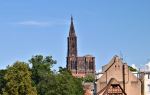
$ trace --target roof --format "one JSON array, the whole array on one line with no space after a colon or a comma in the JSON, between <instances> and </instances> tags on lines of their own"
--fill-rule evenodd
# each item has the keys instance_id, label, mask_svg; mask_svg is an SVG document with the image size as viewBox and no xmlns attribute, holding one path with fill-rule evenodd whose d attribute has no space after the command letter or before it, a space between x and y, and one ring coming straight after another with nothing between
<instances>
[{"instance_id":1,"label":"roof","mask_svg":"<svg viewBox=\"0 0 150 95\"><path fill-rule=\"evenodd\" d=\"M116 60L120 60L119 56L115 55L111 60L109 63L104 66L103 65L102 72L106 72L115 62Z\"/></svg>"},{"instance_id":2,"label":"roof","mask_svg":"<svg viewBox=\"0 0 150 95\"><path fill-rule=\"evenodd\" d=\"M87 54L89 55L85 55L84 57L92 57L94 56Z\"/></svg>"},{"instance_id":3,"label":"roof","mask_svg":"<svg viewBox=\"0 0 150 95\"><path fill-rule=\"evenodd\" d=\"M106 86L96 94L98 95L102 94L100 95L106 95L106 94L111 86L113 84L117 85L117 87L118 85L124 95L127 95L123 89L120 84L115 78L111 78L108 84L106 85L108 86Z\"/></svg>"}]
</instances>

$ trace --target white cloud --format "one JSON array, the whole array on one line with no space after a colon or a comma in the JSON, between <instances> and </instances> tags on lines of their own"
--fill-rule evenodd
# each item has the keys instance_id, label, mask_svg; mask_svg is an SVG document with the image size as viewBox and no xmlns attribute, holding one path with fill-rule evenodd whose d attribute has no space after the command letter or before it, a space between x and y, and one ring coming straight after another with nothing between
<instances>
[{"instance_id":1,"label":"white cloud","mask_svg":"<svg viewBox=\"0 0 150 95\"><path fill-rule=\"evenodd\" d=\"M150 60L147 64L141 65L140 71L141 70L142 71L150 71Z\"/></svg>"},{"instance_id":2,"label":"white cloud","mask_svg":"<svg viewBox=\"0 0 150 95\"><path fill-rule=\"evenodd\" d=\"M99 73L103 72L102 71L102 69L100 69L96 72Z\"/></svg>"},{"instance_id":3,"label":"white cloud","mask_svg":"<svg viewBox=\"0 0 150 95\"><path fill-rule=\"evenodd\" d=\"M25 21L21 21L14 24L26 26L40 26L44 27L51 26L56 26L65 25L66 23L66 21L64 20L48 21L36 21L32 20L29 20Z\"/></svg>"},{"instance_id":4,"label":"white cloud","mask_svg":"<svg viewBox=\"0 0 150 95\"><path fill-rule=\"evenodd\" d=\"M49 26L51 24L47 22L32 21L24 21L16 23L20 25L33 26Z\"/></svg>"},{"instance_id":5,"label":"white cloud","mask_svg":"<svg viewBox=\"0 0 150 95\"><path fill-rule=\"evenodd\" d=\"M134 64L132 64L131 67L137 70L138 70L138 67Z\"/></svg>"},{"instance_id":6,"label":"white cloud","mask_svg":"<svg viewBox=\"0 0 150 95\"><path fill-rule=\"evenodd\" d=\"M149 61L146 65L145 63L145 71L150 71L150 63Z\"/></svg>"}]
</instances>

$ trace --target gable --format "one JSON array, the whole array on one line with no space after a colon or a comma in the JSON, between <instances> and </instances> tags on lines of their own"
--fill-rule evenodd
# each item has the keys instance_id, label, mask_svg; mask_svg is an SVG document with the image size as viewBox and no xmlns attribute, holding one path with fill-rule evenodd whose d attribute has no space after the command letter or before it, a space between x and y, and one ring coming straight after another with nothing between
<instances>
[{"instance_id":1,"label":"gable","mask_svg":"<svg viewBox=\"0 0 150 95\"><path fill-rule=\"evenodd\" d=\"M102 72L106 72L106 71L110 69L108 68L110 68L117 62L121 62L122 63L120 58L116 55L111 59L111 61L109 63L102 67Z\"/></svg>"},{"instance_id":2,"label":"gable","mask_svg":"<svg viewBox=\"0 0 150 95\"><path fill-rule=\"evenodd\" d=\"M122 95L127 95L123 89L122 88L118 81L114 78L111 78L109 82L106 87L105 87L100 91L96 94L99 95L109 95L116 94L119 95L117 94Z\"/></svg>"},{"instance_id":3,"label":"gable","mask_svg":"<svg viewBox=\"0 0 150 95\"><path fill-rule=\"evenodd\" d=\"M106 65L105 70L103 70L102 74L103 72L103 74L100 79L100 80L104 82L108 82L111 78L115 78L119 80L117 81L122 81L122 73L123 69L122 71L123 64L122 60L117 56L114 56L110 62Z\"/></svg>"},{"instance_id":4,"label":"gable","mask_svg":"<svg viewBox=\"0 0 150 95\"><path fill-rule=\"evenodd\" d=\"M111 93L108 91L113 91L113 89L116 90L113 88L117 88L119 92L116 93L122 93L122 92L121 88L125 88L126 94L123 94L120 95L124 95L128 94L129 95L141 95L141 83L139 79L129 70L128 65L121 60L118 56L114 56L108 64L104 66L104 68L102 72L102 76L98 79L97 84L97 91L101 91L98 93L102 93L97 95L110 95L105 93ZM108 83L112 78L117 79L118 85L114 80L113 84L112 82L109 88L108 86ZM133 90L137 90L136 92L132 92ZM103 94L104 93L106 94Z\"/></svg>"}]
</instances>

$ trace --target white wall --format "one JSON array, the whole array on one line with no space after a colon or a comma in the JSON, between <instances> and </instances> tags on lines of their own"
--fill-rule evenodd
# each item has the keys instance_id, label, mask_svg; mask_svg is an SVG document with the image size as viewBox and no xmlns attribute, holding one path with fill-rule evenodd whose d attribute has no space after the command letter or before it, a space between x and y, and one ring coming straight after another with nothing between
<instances>
[{"instance_id":1,"label":"white wall","mask_svg":"<svg viewBox=\"0 0 150 95\"><path fill-rule=\"evenodd\" d=\"M144 77L144 95L150 95L150 72L148 73L146 73ZM149 75L149 79L148 77Z\"/></svg>"}]
</instances>

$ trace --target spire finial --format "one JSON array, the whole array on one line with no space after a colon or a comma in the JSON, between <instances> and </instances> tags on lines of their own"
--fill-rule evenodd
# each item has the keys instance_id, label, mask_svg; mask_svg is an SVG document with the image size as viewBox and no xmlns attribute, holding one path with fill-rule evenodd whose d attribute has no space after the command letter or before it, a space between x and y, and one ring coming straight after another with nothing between
<instances>
[{"instance_id":1,"label":"spire finial","mask_svg":"<svg viewBox=\"0 0 150 95\"><path fill-rule=\"evenodd\" d=\"M76 36L75 33L74 25L73 22L73 18L71 14L71 21L69 33L69 36Z\"/></svg>"},{"instance_id":2,"label":"spire finial","mask_svg":"<svg viewBox=\"0 0 150 95\"><path fill-rule=\"evenodd\" d=\"M73 22L73 18L71 14L71 22Z\"/></svg>"}]
</instances>

